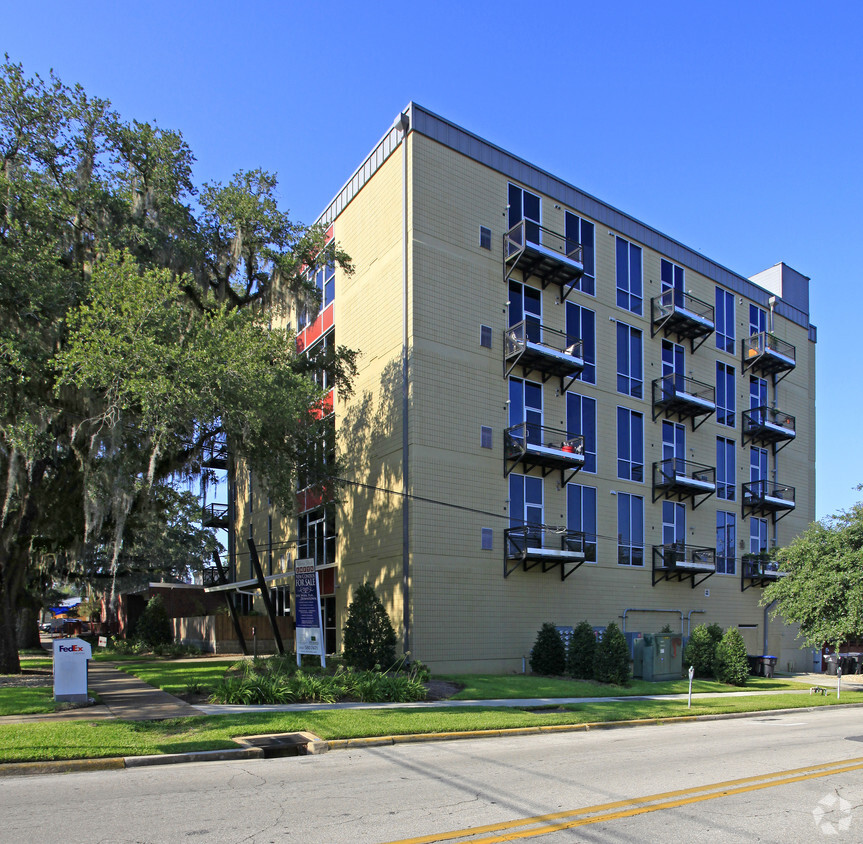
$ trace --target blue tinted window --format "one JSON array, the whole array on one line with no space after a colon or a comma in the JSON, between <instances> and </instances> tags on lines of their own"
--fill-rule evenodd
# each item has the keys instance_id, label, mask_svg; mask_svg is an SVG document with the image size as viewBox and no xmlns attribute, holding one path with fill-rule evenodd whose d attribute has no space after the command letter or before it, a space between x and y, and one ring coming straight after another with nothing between
<instances>
[{"instance_id":1,"label":"blue tinted window","mask_svg":"<svg viewBox=\"0 0 863 844\"><path fill-rule=\"evenodd\" d=\"M571 302L566 302L566 332L569 344L576 340L582 340L582 352L585 366L579 378L582 382L596 384L596 340L595 313L591 310Z\"/></svg>"}]
</instances>

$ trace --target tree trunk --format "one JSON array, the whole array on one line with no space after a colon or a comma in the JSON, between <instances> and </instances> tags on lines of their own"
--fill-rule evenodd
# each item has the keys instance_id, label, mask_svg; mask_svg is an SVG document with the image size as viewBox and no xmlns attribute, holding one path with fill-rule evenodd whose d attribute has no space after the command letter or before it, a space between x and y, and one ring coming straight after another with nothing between
<instances>
[{"instance_id":1,"label":"tree trunk","mask_svg":"<svg viewBox=\"0 0 863 844\"><path fill-rule=\"evenodd\" d=\"M38 623L38 614L32 607L24 607L19 610L17 628L17 645L19 650L24 650L41 649L41 644Z\"/></svg>"},{"instance_id":2,"label":"tree trunk","mask_svg":"<svg viewBox=\"0 0 863 844\"><path fill-rule=\"evenodd\" d=\"M0 674L16 674L21 672L17 643L16 628L16 621L17 615L14 598L9 588L8 579L4 567L0 566Z\"/></svg>"}]
</instances>

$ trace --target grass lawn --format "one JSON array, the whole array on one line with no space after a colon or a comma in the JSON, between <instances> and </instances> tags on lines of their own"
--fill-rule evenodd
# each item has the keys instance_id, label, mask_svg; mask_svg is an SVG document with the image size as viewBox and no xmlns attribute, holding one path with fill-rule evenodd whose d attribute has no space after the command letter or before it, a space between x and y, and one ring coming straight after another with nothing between
<instances>
[{"instance_id":1,"label":"grass lawn","mask_svg":"<svg viewBox=\"0 0 863 844\"><path fill-rule=\"evenodd\" d=\"M587 681L529 675L443 675L435 678L463 684L464 688L453 698L463 700L576 697L607 697L686 693L688 689L688 680L649 682L641 680L631 680L628 686L616 686ZM714 680L693 680L693 693L706 692L720 693L745 690L760 691L795 689L808 689L809 685L782 678L769 679L751 676L743 689L727 685Z\"/></svg>"},{"instance_id":2,"label":"grass lawn","mask_svg":"<svg viewBox=\"0 0 863 844\"><path fill-rule=\"evenodd\" d=\"M0 691L0 716L18 715L55 712L57 708L53 699L53 687L27 687L1 686Z\"/></svg>"},{"instance_id":3,"label":"grass lawn","mask_svg":"<svg viewBox=\"0 0 863 844\"><path fill-rule=\"evenodd\" d=\"M147 683L175 695L183 694L191 683L196 683L211 688L224 677L226 671L235 663L231 661L182 661L155 659L146 661L137 656L137 661L122 662L117 665L119 669L132 674Z\"/></svg>"},{"instance_id":4,"label":"grass lawn","mask_svg":"<svg viewBox=\"0 0 863 844\"><path fill-rule=\"evenodd\" d=\"M249 715L214 716L159 722L88 721L45 722L0 726L0 762L90 758L184 752L235 747L231 737L258 733L310 731L325 739L349 738L405 734L475 730L491 730L651 718L670 718L679 716L829 705L836 703L835 695L812 697L803 694L736 698L722 698L694 703L688 710L685 701L627 701L611 703L593 703L536 712L502 708L404 710L333 710L299 713L265 713ZM841 703L863 703L863 692L844 692Z\"/></svg>"}]
</instances>

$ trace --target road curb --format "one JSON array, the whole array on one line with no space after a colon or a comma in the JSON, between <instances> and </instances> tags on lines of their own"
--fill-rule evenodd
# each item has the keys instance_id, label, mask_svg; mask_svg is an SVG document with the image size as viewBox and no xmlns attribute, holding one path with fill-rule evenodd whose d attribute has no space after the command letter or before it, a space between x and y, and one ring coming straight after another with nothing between
<instances>
[{"instance_id":1,"label":"road curb","mask_svg":"<svg viewBox=\"0 0 863 844\"><path fill-rule=\"evenodd\" d=\"M328 740L323 742L331 750L357 749L366 747L393 746L398 744L483 738L510 737L556 733L618 729L704 721L711 721L828 710L855 708L863 707L863 703L849 704L834 704L828 707L822 706L800 707L742 712L627 720L623 721L593 722L569 725L565 724L519 728L419 734L411 734L348 739Z\"/></svg>"},{"instance_id":2,"label":"road curb","mask_svg":"<svg viewBox=\"0 0 863 844\"><path fill-rule=\"evenodd\" d=\"M569 725L564 724L488 730L396 735L361 738L326 740L305 732L309 739L305 752L316 755L333 750L348 750L416 743L487 738L496 738L630 728L645 726L657 726L690 722L726 720L841 709L862 708L863 703L853 703L756 711L586 723ZM246 747L173 754L36 762L0 763L0 777L123 769L174 764L266 758L261 747Z\"/></svg>"},{"instance_id":3,"label":"road curb","mask_svg":"<svg viewBox=\"0 0 863 844\"><path fill-rule=\"evenodd\" d=\"M110 757L112 758L65 760L56 760L36 762L0 763L0 777L64 773L121 769L125 767L125 760L121 757Z\"/></svg>"}]
</instances>

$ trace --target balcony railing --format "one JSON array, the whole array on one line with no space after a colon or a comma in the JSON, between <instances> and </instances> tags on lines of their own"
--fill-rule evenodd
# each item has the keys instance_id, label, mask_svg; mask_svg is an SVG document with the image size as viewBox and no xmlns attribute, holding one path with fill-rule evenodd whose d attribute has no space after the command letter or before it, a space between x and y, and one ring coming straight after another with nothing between
<instances>
[{"instance_id":1,"label":"balcony railing","mask_svg":"<svg viewBox=\"0 0 863 844\"><path fill-rule=\"evenodd\" d=\"M715 467L679 458L670 458L653 464L653 473L654 503L657 499L657 492L668 497L693 498L693 510L716 491L716 471Z\"/></svg>"},{"instance_id":2,"label":"balcony railing","mask_svg":"<svg viewBox=\"0 0 863 844\"><path fill-rule=\"evenodd\" d=\"M765 444L786 444L796 438L796 421L794 416L766 405L743 412L742 417L743 422L744 446L749 440Z\"/></svg>"},{"instance_id":3,"label":"balcony railing","mask_svg":"<svg viewBox=\"0 0 863 844\"><path fill-rule=\"evenodd\" d=\"M756 586L765 586L784 577L788 573L779 571L778 562L763 554L748 554L742 556L741 581L741 591Z\"/></svg>"},{"instance_id":4,"label":"balcony railing","mask_svg":"<svg viewBox=\"0 0 863 844\"><path fill-rule=\"evenodd\" d=\"M210 527L226 529L230 526L229 515L229 504L210 503L204 506L202 516L202 525L205 527Z\"/></svg>"},{"instance_id":5,"label":"balcony railing","mask_svg":"<svg viewBox=\"0 0 863 844\"><path fill-rule=\"evenodd\" d=\"M202 467L207 468L223 470L227 469L228 463L228 450L226 442L222 438L208 443L203 447L201 463Z\"/></svg>"},{"instance_id":6,"label":"balcony railing","mask_svg":"<svg viewBox=\"0 0 863 844\"><path fill-rule=\"evenodd\" d=\"M760 332L742 340L743 370L749 369L768 375L786 374L796 367L796 350L793 345L768 332Z\"/></svg>"},{"instance_id":7,"label":"balcony railing","mask_svg":"<svg viewBox=\"0 0 863 844\"><path fill-rule=\"evenodd\" d=\"M526 319L512 326L504 331L504 377L508 377L516 365L522 366L527 374L532 371L540 372L543 382L552 377L560 377L563 392L567 389L583 370L584 364L581 340L568 337L564 332L549 328L534 320Z\"/></svg>"},{"instance_id":8,"label":"balcony railing","mask_svg":"<svg viewBox=\"0 0 863 844\"><path fill-rule=\"evenodd\" d=\"M690 580L692 589L716 572L716 548L690 545L681 542L653 545L653 585L663 580L677 580L681 582L686 579Z\"/></svg>"},{"instance_id":9,"label":"balcony railing","mask_svg":"<svg viewBox=\"0 0 863 844\"><path fill-rule=\"evenodd\" d=\"M580 531L547 528L536 525L524 525L504 530L504 578L521 566L525 572L539 565L543 573L560 566L560 580L565 579L586 561L585 534Z\"/></svg>"},{"instance_id":10,"label":"balcony railing","mask_svg":"<svg viewBox=\"0 0 863 844\"><path fill-rule=\"evenodd\" d=\"M694 431L710 414L716 411L715 394L716 387L676 373L672 373L653 381L653 421L662 413L678 417L682 420L691 418ZM696 422L700 417L701 421Z\"/></svg>"},{"instance_id":11,"label":"balcony railing","mask_svg":"<svg viewBox=\"0 0 863 844\"><path fill-rule=\"evenodd\" d=\"M540 279L543 289L551 283L561 286L562 299L566 299L574 283L584 274L583 253L582 246L560 234L531 221L522 220L505 233L503 244L505 275L507 281L514 270L519 269L525 279L533 275Z\"/></svg>"},{"instance_id":12,"label":"balcony railing","mask_svg":"<svg viewBox=\"0 0 863 844\"><path fill-rule=\"evenodd\" d=\"M584 437L580 435L570 435L566 432L532 423L526 422L512 426L504 431L505 477L518 465L522 465L526 470L537 467L541 467L543 476L554 470L561 470L561 484L564 485L584 465L585 459Z\"/></svg>"},{"instance_id":13,"label":"balcony railing","mask_svg":"<svg viewBox=\"0 0 863 844\"><path fill-rule=\"evenodd\" d=\"M772 514L775 522L795 508L795 487L781 484L766 479L762 479L742 484L742 494L743 514L744 518L748 515L758 513L763 515Z\"/></svg>"},{"instance_id":14,"label":"balcony railing","mask_svg":"<svg viewBox=\"0 0 863 844\"><path fill-rule=\"evenodd\" d=\"M693 351L715 330L714 311L713 306L681 290L668 289L652 299L652 334L662 330L666 336L673 334L679 339L689 339Z\"/></svg>"}]
</instances>

